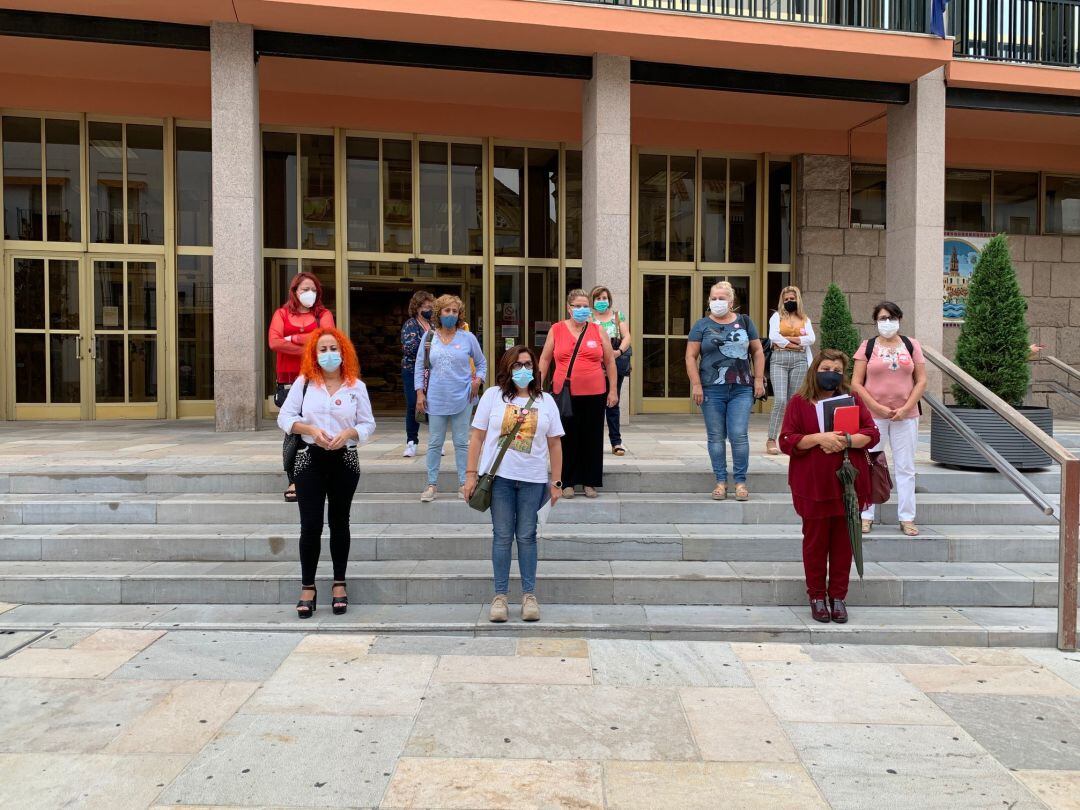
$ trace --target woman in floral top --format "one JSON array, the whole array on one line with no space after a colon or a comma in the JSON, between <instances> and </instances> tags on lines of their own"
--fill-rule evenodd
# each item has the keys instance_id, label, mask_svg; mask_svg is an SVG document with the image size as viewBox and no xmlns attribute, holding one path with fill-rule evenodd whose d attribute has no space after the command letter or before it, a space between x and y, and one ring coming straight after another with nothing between
<instances>
[{"instance_id":1,"label":"woman in floral top","mask_svg":"<svg viewBox=\"0 0 1080 810\"><path fill-rule=\"evenodd\" d=\"M418 442L419 424L415 417L416 395L414 370L416 357L424 334L432 328L431 322L434 298L430 292L420 290L413 294L408 307L409 318L404 324L401 330L402 358L402 375L406 401L405 419L407 440L403 457L415 457Z\"/></svg>"}]
</instances>

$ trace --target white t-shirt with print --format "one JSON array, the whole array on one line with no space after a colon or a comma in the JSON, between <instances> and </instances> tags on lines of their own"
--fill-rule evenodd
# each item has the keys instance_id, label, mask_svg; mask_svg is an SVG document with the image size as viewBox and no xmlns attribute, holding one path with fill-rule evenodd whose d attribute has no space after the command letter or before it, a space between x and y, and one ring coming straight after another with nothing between
<instances>
[{"instance_id":1,"label":"white t-shirt with print","mask_svg":"<svg viewBox=\"0 0 1080 810\"><path fill-rule=\"evenodd\" d=\"M534 402L521 425L516 427L516 435L496 472L497 476L512 480L546 484L549 480L549 455L547 438L561 437L565 433L553 396L545 394ZM479 467L479 474L486 474L497 456L500 438L516 426L516 420L528 402L528 397L516 397L507 403L503 398L503 393L499 388L493 387L485 391L477 406L471 427L486 431Z\"/></svg>"}]
</instances>

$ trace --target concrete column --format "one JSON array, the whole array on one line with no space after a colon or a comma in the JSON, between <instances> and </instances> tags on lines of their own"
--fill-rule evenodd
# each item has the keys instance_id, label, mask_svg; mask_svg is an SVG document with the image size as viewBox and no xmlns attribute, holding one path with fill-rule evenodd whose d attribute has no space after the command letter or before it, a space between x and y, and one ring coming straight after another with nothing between
<instances>
[{"instance_id":1,"label":"concrete column","mask_svg":"<svg viewBox=\"0 0 1080 810\"><path fill-rule=\"evenodd\" d=\"M941 350L943 341L942 312L942 263L944 207L945 137L945 92L944 69L937 69L911 84L910 102L902 106L889 106L887 122L887 166L886 297L899 305L904 313L904 332L913 335L924 344ZM940 377L928 363L929 391L940 392Z\"/></svg>"},{"instance_id":2,"label":"concrete column","mask_svg":"<svg viewBox=\"0 0 1080 810\"><path fill-rule=\"evenodd\" d=\"M618 308L629 314L631 282L630 267L631 236L630 231L631 196L631 104L630 61L627 57L597 54L593 58L593 78L586 84L583 95L582 167L583 171L583 208L582 217L583 283L587 290L598 284L608 287ZM621 409L622 422L628 421L629 409L625 396L628 384L624 388L624 405ZM640 327L631 323L632 330Z\"/></svg>"},{"instance_id":3,"label":"concrete column","mask_svg":"<svg viewBox=\"0 0 1080 810\"><path fill-rule=\"evenodd\" d=\"M218 431L257 430L262 396L260 383L264 338L261 321L262 274L260 264L261 222L259 110L258 77L253 45L253 27L245 24L214 22L211 27L211 55L213 238L214 378L216 427Z\"/></svg>"}]
</instances>

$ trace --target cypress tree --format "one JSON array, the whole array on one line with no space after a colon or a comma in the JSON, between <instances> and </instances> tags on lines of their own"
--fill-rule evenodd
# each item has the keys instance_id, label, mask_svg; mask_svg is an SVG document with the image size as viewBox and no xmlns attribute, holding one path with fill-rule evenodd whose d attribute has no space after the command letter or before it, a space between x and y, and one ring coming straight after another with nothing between
<instances>
[{"instance_id":1,"label":"cypress tree","mask_svg":"<svg viewBox=\"0 0 1080 810\"><path fill-rule=\"evenodd\" d=\"M1027 303L1021 292L1011 260L1006 235L1000 234L991 239L983 249L970 279L966 305L965 319L958 338L955 359L957 364L995 394L1013 406L1021 405L1026 395L1030 379L1029 360L1029 333L1026 321ZM953 385L953 395L960 407L981 407L980 403L958 385Z\"/></svg>"},{"instance_id":2,"label":"cypress tree","mask_svg":"<svg viewBox=\"0 0 1080 810\"><path fill-rule=\"evenodd\" d=\"M819 349L837 349L844 352L851 359L861 342L859 334L854 325L846 297L837 284L831 283L828 288L821 309ZM849 377L852 370L853 363L849 363L848 371Z\"/></svg>"}]
</instances>

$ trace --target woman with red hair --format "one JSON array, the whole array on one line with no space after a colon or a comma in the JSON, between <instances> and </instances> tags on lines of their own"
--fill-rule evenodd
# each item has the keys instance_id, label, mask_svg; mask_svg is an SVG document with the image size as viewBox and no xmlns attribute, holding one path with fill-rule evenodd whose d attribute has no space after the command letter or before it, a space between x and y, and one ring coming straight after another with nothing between
<instances>
[{"instance_id":1,"label":"woman with red hair","mask_svg":"<svg viewBox=\"0 0 1080 810\"><path fill-rule=\"evenodd\" d=\"M324 509L330 528L330 548L333 564L332 610L336 615L347 611L346 571L351 540L349 527L350 509L360 475L357 446L368 441L374 432L375 424L366 387L359 379L359 364L354 346L344 334L333 328L323 328L311 334L301 359L300 372L278 416L278 425L287 434L301 435L304 445L296 455L294 474L301 525L299 545L302 592L296 608L300 619L310 618L316 608L315 576L321 551Z\"/></svg>"},{"instance_id":2,"label":"woman with red hair","mask_svg":"<svg viewBox=\"0 0 1080 810\"><path fill-rule=\"evenodd\" d=\"M307 343L317 328L334 328L335 324L332 313L323 305L321 284L314 274L302 271L291 280L287 301L273 314L268 333L269 348L276 353L276 390L274 400L278 408L282 407L291 386L300 372L301 358ZM291 471L286 467L286 473L289 477L289 486L284 495L286 501L296 501L295 488Z\"/></svg>"}]
</instances>

